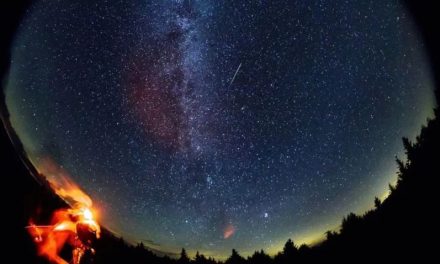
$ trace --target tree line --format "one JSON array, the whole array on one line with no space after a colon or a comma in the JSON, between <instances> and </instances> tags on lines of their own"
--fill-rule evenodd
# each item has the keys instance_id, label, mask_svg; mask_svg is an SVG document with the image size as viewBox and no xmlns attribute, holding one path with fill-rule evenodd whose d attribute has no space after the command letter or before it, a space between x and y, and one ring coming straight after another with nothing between
<instances>
[{"instance_id":1,"label":"tree line","mask_svg":"<svg viewBox=\"0 0 440 264\"><path fill-rule=\"evenodd\" d=\"M263 250L255 251L253 255L246 257L242 256L233 248L230 256L224 261L217 261L198 252L194 258L189 258L184 248L177 259L164 256L158 256L148 249L141 243L136 246L130 246L121 239L101 239L98 243L94 263L159 263L182 264L282 264L328 262L350 263L363 262L377 262L387 260L393 262L410 259L418 261L426 260L434 257L435 250L433 242L428 242L431 235L435 239L434 231L439 223L434 211L437 206L437 194L440 190L436 182L440 174L440 142L439 109L435 108L433 119L427 119L427 125L422 127L419 135L413 143L407 138L402 139L405 155L404 159L396 158L397 174L398 178L395 185L389 185L389 196L383 201L376 197L373 202L374 208L361 215L351 213L342 219L339 231L327 231L325 240L314 246L302 245L298 246L290 238L285 244L283 249L276 255L270 256Z\"/></svg>"}]
</instances>

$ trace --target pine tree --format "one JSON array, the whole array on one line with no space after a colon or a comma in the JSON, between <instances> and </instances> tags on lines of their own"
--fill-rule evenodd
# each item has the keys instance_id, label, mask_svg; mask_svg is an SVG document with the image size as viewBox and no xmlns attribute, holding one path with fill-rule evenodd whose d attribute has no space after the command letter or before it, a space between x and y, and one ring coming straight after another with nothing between
<instances>
[{"instance_id":1,"label":"pine tree","mask_svg":"<svg viewBox=\"0 0 440 264\"><path fill-rule=\"evenodd\" d=\"M179 264L187 264L191 261L190 260L187 254L185 249L183 247L182 249L179 260L178 261Z\"/></svg>"}]
</instances>

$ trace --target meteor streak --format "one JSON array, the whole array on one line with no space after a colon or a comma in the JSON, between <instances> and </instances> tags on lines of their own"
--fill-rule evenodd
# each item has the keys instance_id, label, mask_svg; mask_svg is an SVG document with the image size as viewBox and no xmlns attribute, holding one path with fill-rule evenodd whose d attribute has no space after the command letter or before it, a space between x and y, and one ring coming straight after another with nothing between
<instances>
[{"instance_id":1,"label":"meteor streak","mask_svg":"<svg viewBox=\"0 0 440 264\"><path fill-rule=\"evenodd\" d=\"M240 63L235 72L232 78L228 87L229 88L233 83L242 65L242 63Z\"/></svg>"}]
</instances>

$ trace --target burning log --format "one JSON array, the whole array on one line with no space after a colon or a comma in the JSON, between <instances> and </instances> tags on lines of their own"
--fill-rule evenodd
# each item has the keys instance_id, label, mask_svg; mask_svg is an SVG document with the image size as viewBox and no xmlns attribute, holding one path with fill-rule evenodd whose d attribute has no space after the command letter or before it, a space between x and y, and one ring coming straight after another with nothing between
<instances>
[{"instance_id":1,"label":"burning log","mask_svg":"<svg viewBox=\"0 0 440 264\"><path fill-rule=\"evenodd\" d=\"M31 221L27 229L37 246L37 254L56 264L68 264L69 262L62 258L59 254L66 244L72 246L72 259L70 263L75 264L79 264L85 253L89 251L94 254L93 244L95 240L100 237L100 227L95 218L95 213L92 208L92 201L89 196L85 193L67 177L67 173L58 167L58 169L45 171L45 175L49 175L51 179L50 184L52 189L72 207L68 209L62 209L56 210L53 214L49 225L36 225ZM48 163L50 168L55 168L53 163Z\"/></svg>"},{"instance_id":2,"label":"burning log","mask_svg":"<svg viewBox=\"0 0 440 264\"><path fill-rule=\"evenodd\" d=\"M67 209L61 209L55 212L52 218L51 225L43 226L36 225L32 223L27 227L29 232L37 246L37 250L39 255L46 258L50 261L57 264L67 264L68 262L60 257L59 254L67 242L72 248L72 264L79 264L85 253L89 250L94 253L92 246L94 241L100 237L100 227L96 221L94 220L92 211L88 208L81 208Z\"/></svg>"}]
</instances>

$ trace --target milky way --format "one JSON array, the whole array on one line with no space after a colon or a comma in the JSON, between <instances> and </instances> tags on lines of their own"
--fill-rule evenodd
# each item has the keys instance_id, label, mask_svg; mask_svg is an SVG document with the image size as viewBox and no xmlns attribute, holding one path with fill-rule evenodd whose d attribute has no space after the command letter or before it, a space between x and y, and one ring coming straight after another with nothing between
<instances>
[{"instance_id":1,"label":"milky way","mask_svg":"<svg viewBox=\"0 0 440 264\"><path fill-rule=\"evenodd\" d=\"M71 1L41 0L32 5L22 22L12 49L12 63L6 91L11 120L31 160L40 171L50 174L45 165L54 164L76 181L96 201L102 224L133 242L142 241L147 246L167 252L177 252L183 246L193 253L197 250L216 257L226 256L233 247L243 254L262 248L275 253L290 236L297 242L310 242L337 225L342 217L351 211L361 212L371 206L374 196L383 196L389 182L395 181L394 157L402 153L401 136L413 137L433 108L432 82L423 47L408 14L397 1L214 1ZM55 181L57 175L45 175Z\"/></svg>"}]
</instances>

